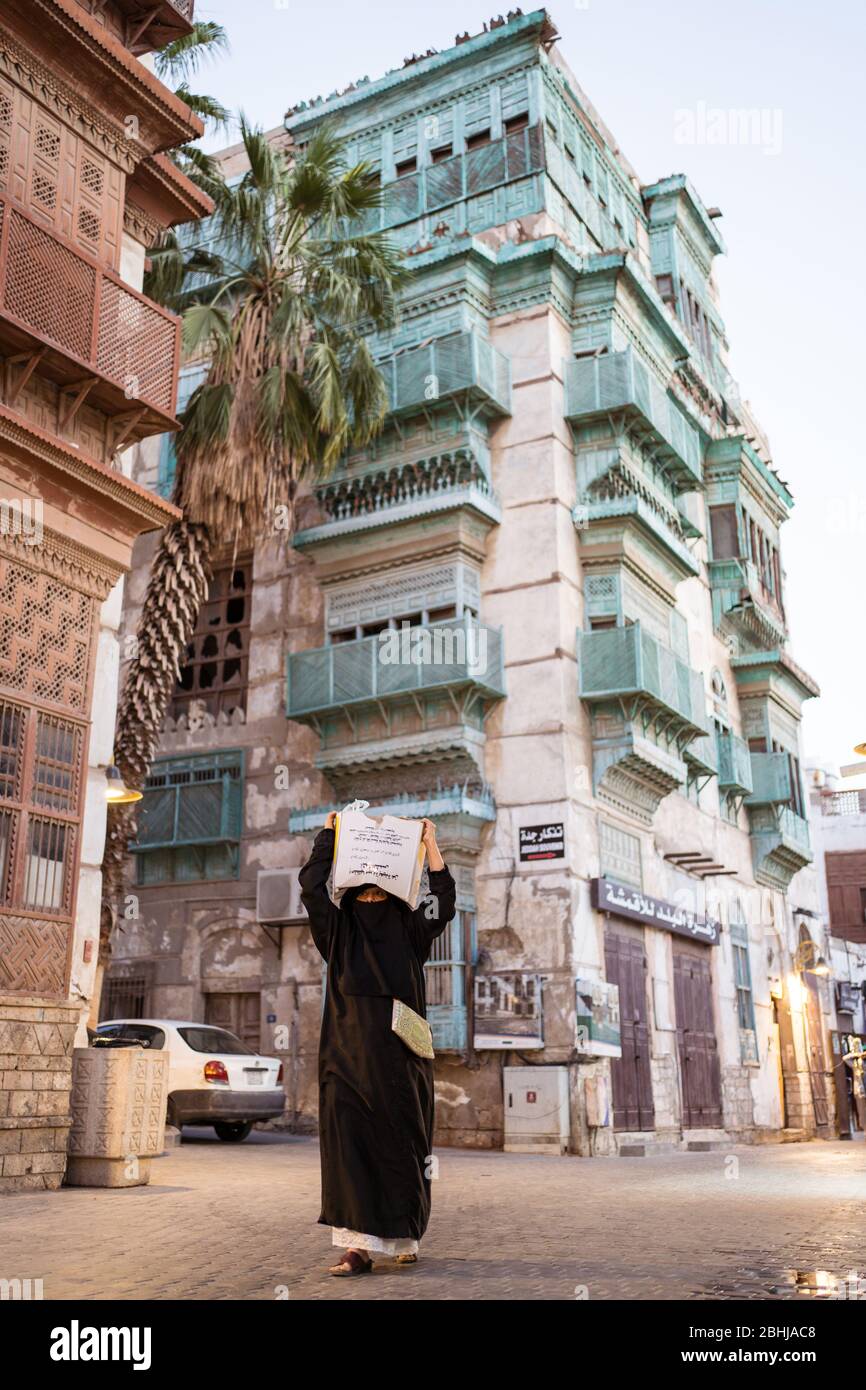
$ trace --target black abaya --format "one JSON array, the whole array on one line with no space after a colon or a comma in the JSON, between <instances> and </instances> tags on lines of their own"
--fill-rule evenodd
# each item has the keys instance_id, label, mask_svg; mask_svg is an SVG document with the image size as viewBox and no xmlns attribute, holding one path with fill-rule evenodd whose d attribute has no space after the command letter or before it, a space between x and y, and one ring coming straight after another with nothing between
<instances>
[{"instance_id":1,"label":"black abaya","mask_svg":"<svg viewBox=\"0 0 866 1390\"><path fill-rule=\"evenodd\" d=\"M435 940L455 914L455 884L448 868L429 872L430 898L421 900L415 910L390 895L383 903L357 903L357 890L348 891L337 908L326 889L334 852L334 831L324 830L317 835L311 856L299 878L315 944L327 964L327 982L319 1050L319 1119L322 1185L321 1224L388 1238L422 1238L430 1212L429 1158L432 1148L434 1108L433 1063L414 1054L391 1029L392 999L397 998L425 1017L424 964Z\"/></svg>"}]
</instances>

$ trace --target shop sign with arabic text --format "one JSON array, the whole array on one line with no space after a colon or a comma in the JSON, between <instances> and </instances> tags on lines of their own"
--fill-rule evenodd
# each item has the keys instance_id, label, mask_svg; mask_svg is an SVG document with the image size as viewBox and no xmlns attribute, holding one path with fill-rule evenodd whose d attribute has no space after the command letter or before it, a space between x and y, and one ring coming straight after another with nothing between
<instances>
[{"instance_id":1,"label":"shop sign with arabic text","mask_svg":"<svg viewBox=\"0 0 866 1390\"><path fill-rule=\"evenodd\" d=\"M635 888L604 878L595 878L590 881L592 905L599 910L631 920L670 931L708 945L718 945L722 924L716 919L700 916L693 912L647 895Z\"/></svg>"}]
</instances>

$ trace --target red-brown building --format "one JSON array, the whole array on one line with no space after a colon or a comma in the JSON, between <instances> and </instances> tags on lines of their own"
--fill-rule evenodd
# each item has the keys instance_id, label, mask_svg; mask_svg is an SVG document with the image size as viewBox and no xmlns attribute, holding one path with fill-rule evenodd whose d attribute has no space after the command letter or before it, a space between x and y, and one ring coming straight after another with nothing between
<instances>
[{"instance_id":1,"label":"red-brown building","mask_svg":"<svg viewBox=\"0 0 866 1390\"><path fill-rule=\"evenodd\" d=\"M199 121L140 59L191 28L193 0L4 0L0 21L0 1190L57 1187L63 1179L70 1114L71 1051L83 1034L96 976L106 801L105 766L112 761L122 581L136 536L162 526L177 513L169 504L132 481L122 452L137 440L174 428L180 344L178 320L140 293L147 247L162 228L203 215L211 205L163 153L201 134Z\"/></svg>"}]
</instances>

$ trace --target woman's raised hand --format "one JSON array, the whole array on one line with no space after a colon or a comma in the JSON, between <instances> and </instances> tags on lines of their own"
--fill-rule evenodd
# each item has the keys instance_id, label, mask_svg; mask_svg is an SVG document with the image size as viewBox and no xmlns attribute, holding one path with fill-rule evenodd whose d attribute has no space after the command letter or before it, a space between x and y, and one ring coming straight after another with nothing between
<instances>
[{"instance_id":1,"label":"woman's raised hand","mask_svg":"<svg viewBox=\"0 0 866 1390\"><path fill-rule=\"evenodd\" d=\"M434 872L441 870L444 866L444 861L436 840L436 828L433 822L428 818L423 818L422 843L426 850L429 868Z\"/></svg>"},{"instance_id":2,"label":"woman's raised hand","mask_svg":"<svg viewBox=\"0 0 866 1390\"><path fill-rule=\"evenodd\" d=\"M330 811L327 816L324 827L327 830L334 830L337 813L336 811Z\"/></svg>"}]
</instances>

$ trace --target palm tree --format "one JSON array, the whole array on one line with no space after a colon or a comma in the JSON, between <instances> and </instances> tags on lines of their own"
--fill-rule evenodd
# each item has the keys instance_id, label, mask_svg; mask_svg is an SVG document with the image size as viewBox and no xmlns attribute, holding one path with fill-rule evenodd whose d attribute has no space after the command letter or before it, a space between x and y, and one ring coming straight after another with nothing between
<instances>
[{"instance_id":1,"label":"palm tree","mask_svg":"<svg viewBox=\"0 0 866 1390\"><path fill-rule=\"evenodd\" d=\"M387 391L363 333L392 324L401 274L398 254L381 231L363 235L357 231L382 194L368 164L345 165L345 145L332 129L319 129L294 161L240 118L248 168L238 184L216 186L219 273L191 291L181 282L174 300L183 307L184 357L209 363L207 377L191 396L176 443L177 468L172 499L182 510L184 519L167 526L154 559L138 630L138 639L119 704L115 759L128 785L141 786L157 749L166 711L208 587L211 551L217 544L246 549L280 517L291 531L298 485L307 477L327 475L348 448L367 443L380 430L388 407ZM112 808L103 870L109 904L118 902L123 859L131 824L128 810Z\"/></svg>"}]
</instances>

